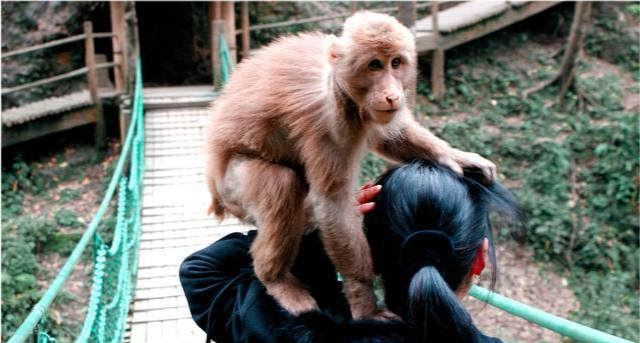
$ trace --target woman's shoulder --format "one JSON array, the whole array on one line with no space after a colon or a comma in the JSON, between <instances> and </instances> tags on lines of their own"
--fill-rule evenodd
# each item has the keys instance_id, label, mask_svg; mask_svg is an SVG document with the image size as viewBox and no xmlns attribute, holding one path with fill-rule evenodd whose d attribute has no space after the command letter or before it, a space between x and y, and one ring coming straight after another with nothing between
<instances>
[{"instance_id":1,"label":"woman's shoulder","mask_svg":"<svg viewBox=\"0 0 640 343\"><path fill-rule=\"evenodd\" d=\"M290 316L285 320L283 320L277 329L278 334L288 343L332 343L336 342L357 343L401 343L410 341L410 332L408 327L405 323L397 321L353 320L341 315L337 315L324 311L312 311L300 315L296 317Z\"/></svg>"}]
</instances>

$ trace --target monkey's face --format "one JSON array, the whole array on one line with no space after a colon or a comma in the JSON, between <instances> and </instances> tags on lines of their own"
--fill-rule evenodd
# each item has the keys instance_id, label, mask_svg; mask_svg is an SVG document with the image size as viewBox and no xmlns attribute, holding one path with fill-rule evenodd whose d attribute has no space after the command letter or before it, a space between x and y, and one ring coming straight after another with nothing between
<instances>
[{"instance_id":1,"label":"monkey's face","mask_svg":"<svg viewBox=\"0 0 640 343\"><path fill-rule=\"evenodd\" d=\"M367 109L373 120L380 124L386 124L394 118L396 112L405 105L405 82L408 64L407 59L399 54L375 54L371 59L360 75L361 82L365 82L367 90L362 106Z\"/></svg>"},{"instance_id":2,"label":"monkey's face","mask_svg":"<svg viewBox=\"0 0 640 343\"><path fill-rule=\"evenodd\" d=\"M384 125L392 121L396 113L406 105L406 92L415 77L415 66L409 56L401 51L392 51L376 52L371 50L359 56L357 66L343 69L337 76L343 80L342 85L353 99L372 121Z\"/></svg>"},{"instance_id":3,"label":"monkey's face","mask_svg":"<svg viewBox=\"0 0 640 343\"><path fill-rule=\"evenodd\" d=\"M390 16L367 12L360 12L346 20L342 37L338 38L333 37L329 47L329 61L333 67L335 78L340 85L357 104L361 111L373 121L380 124L386 124L393 120L396 113L406 105L406 92L414 84L416 76L416 58L415 43L412 33L394 18Z\"/></svg>"}]
</instances>

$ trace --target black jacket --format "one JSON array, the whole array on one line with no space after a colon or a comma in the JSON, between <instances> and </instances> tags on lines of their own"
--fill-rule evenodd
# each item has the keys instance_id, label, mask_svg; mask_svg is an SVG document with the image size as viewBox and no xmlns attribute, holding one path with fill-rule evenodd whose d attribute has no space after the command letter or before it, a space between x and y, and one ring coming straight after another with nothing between
<instances>
[{"instance_id":1,"label":"black jacket","mask_svg":"<svg viewBox=\"0 0 640 343\"><path fill-rule=\"evenodd\" d=\"M218 343L394 343L410 342L410 331L404 323L366 320L355 321L350 318L348 305L341 291L341 284L336 277L336 271L326 254L316 232L303 237L298 257L291 270L298 279L305 284L320 307L321 311L307 313L297 317L292 316L282 309L268 293L253 272L249 249L257 231L252 231L247 234L235 233L228 235L206 248L194 253L183 262L180 269L180 279L188 301L191 313L198 326L206 332L209 338ZM501 342L498 340L483 336L482 342Z\"/></svg>"}]
</instances>

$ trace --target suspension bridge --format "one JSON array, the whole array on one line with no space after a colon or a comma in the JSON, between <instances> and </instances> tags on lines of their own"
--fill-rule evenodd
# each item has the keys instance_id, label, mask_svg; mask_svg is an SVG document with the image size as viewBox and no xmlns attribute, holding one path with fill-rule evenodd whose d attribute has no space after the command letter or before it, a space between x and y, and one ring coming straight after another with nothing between
<instances>
[{"instance_id":1,"label":"suspension bridge","mask_svg":"<svg viewBox=\"0 0 640 343\"><path fill-rule=\"evenodd\" d=\"M203 132L208 102L215 101L216 93L208 87L142 89L143 76L141 63L138 58L135 62L135 80L130 107L131 119L117 164L106 192L97 212L61 270L8 343L36 342L41 343L57 342L48 333L46 319L50 307L73 269L89 246L93 248L92 290L83 324L75 339L75 343L94 342L129 343L204 342L206 334L192 321L178 278L179 263L189 254L232 232L243 232L252 229L233 219L218 223L206 215L209 197L204 181ZM631 342L553 315L473 285L470 295L500 309L577 341L590 343ZM223 84L233 70L233 61L223 33L216 36L217 56ZM113 200L116 204L117 220L111 241L107 242L97 230Z\"/></svg>"}]
</instances>

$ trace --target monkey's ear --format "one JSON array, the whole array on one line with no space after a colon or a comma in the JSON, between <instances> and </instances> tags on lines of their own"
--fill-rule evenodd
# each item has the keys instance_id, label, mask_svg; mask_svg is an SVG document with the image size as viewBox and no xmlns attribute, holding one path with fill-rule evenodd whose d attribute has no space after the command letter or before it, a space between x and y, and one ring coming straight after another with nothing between
<instances>
[{"instance_id":1,"label":"monkey's ear","mask_svg":"<svg viewBox=\"0 0 640 343\"><path fill-rule=\"evenodd\" d=\"M343 48L341 40L332 34L328 39L327 50L327 60L331 65L335 65L336 61L339 59L343 52Z\"/></svg>"}]
</instances>

